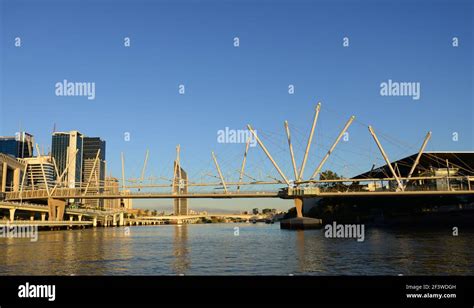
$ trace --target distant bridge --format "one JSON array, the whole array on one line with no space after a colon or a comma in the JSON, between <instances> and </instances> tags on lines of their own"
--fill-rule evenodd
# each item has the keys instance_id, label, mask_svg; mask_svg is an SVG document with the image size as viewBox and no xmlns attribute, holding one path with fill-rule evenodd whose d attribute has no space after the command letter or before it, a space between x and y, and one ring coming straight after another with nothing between
<instances>
[{"instance_id":1,"label":"distant bridge","mask_svg":"<svg viewBox=\"0 0 474 308\"><path fill-rule=\"evenodd\" d=\"M225 213L203 213L192 215L182 215L144 216L133 218L125 217L126 212L119 210L102 210L82 209L66 208L65 213L70 217L70 221L46 221L46 215L50 210L49 206L37 204L9 202L0 201L0 209L8 209L10 212L9 223L15 223L34 224L40 226L48 226L52 227L56 226L89 225L96 226L98 222L105 226L111 225L113 226L134 225L144 225L160 223L167 221L183 222L203 218L211 218L215 217L220 218L240 219L248 221L252 219L261 219L265 216L263 215ZM31 220L21 221L15 219L16 211L22 211L34 215L34 213L40 213L42 218L40 222L34 220L32 216ZM83 217L88 217L93 219L88 222L82 220ZM74 221L73 217L78 217Z\"/></svg>"}]
</instances>

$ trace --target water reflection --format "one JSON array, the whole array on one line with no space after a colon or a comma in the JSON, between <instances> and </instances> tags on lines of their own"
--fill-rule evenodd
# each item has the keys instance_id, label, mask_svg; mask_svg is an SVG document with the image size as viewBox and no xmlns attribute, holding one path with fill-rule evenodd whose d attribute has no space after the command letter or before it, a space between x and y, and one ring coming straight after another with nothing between
<instances>
[{"instance_id":1,"label":"water reflection","mask_svg":"<svg viewBox=\"0 0 474 308\"><path fill-rule=\"evenodd\" d=\"M304 272L307 267L307 263L305 259L305 240L304 231L300 230L294 232L296 232L296 246L298 265L298 272Z\"/></svg>"},{"instance_id":2,"label":"water reflection","mask_svg":"<svg viewBox=\"0 0 474 308\"><path fill-rule=\"evenodd\" d=\"M209 225L192 225L144 226L130 227L130 232L126 233L126 228L101 228L81 230L40 232L37 243L28 239L0 238L0 275L181 275L286 275L291 274L332 275L474 275L474 231L464 230L456 238L447 230L401 230L367 229L364 243L351 239L325 239L323 230L294 231L280 230L278 225L240 224L241 234L236 238L233 227L237 225L213 224Z\"/></svg>"},{"instance_id":3,"label":"water reflection","mask_svg":"<svg viewBox=\"0 0 474 308\"><path fill-rule=\"evenodd\" d=\"M177 274L185 274L188 270L190 263L188 256L188 227L187 223L182 225L175 225L174 228L173 254L174 256L173 267L173 271Z\"/></svg>"}]
</instances>

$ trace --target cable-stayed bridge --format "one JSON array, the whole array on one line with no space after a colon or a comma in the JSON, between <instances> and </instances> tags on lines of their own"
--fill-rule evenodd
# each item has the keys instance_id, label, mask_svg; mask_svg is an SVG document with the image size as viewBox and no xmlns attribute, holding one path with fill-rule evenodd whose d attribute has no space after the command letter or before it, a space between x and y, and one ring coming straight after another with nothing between
<instances>
[{"instance_id":1,"label":"cable-stayed bridge","mask_svg":"<svg viewBox=\"0 0 474 308\"><path fill-rule=\"evenodd\" d=\"M323 177L324 166L355 119L355 115L349 118L309 178L304 178L316 126L321 108L320 102L316 107L303 158L299 167L296 162L289 124L285 120L284 127L288 145L288 151L293 173L290 179L273 157L270 151L251 125L246 126L280 178L271 177L272 181L255 179L247 174L246 167L248 151L251 138L247 139L240 169L238 181L229 181L225 179L217 158L213 151L211 155L218 181L210 182L194 181L189 179L181 164L179 144L176 149L176 157L173 163L173 177L163 184L145 184L144 177L148 156L147 152L140 179L126 179L124 169L124 157L122 152L122 185L109 187L104 183L93 183L92 176L99 156L98 152L89 178L85 182L72 184L66 180L68 167L50 184L47 179L42 165L41 170L45 185L33 187L24 185L26 176L27 166L5 155L0 155L0 162L2 166L2 194L4 202L20 202L15 208L29 210L28 202L48 205L49 220L62 220L65 213L71 211L65 206L69 202L80 202L89 199L99 200L104 199L169 199L180 200L209 198L216 199L259 198L270 198L293 199L298 217L303 217L303 199L308 198L339 197L337 198L364 196L376 197L385 196L429 196L474 195L471 185L474 181L472 170L468 165L469 172L460 175L449 173L453 169L466 168L446 161L446 174L415 175L418 165L424 154L426 146L431 137L431 132L428 132L411 164L407 173L402 175L398 166L390 160L373 127L369 125L368 129L385 163L386 177L330 178ZM6 174L9 169L13 170L12 186L7 187ZM448 185L425 185L423 184L444 182ZM244 181L247 177L252 181Z\"/></svg>"}]
</instances>

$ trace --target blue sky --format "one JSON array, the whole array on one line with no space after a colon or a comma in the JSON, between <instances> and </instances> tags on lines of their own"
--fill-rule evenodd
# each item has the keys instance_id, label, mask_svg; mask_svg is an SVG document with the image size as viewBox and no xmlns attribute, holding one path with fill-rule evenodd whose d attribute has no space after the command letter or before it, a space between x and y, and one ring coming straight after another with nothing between
<instances>
[{"instance_id":1,"label":"blue sky","mask_svg":"<svg viewBox=\"0 0 474 308\"><path fill-rule=\"evenodd\" d=\"M299 166L316 104L320 100L322 107L305 177L310 175L350 115L358 117L349 130L349 141L340 144L326 166L348 176L353 176L383 161L367 130L367 123L374 127L392 160L417 151L427 130L434 132L427 150L473 150L473 1L149 1L24 1L0 0L1 104L0 135L12 135L20 129L31 132L46 152L50 146L53 127L61 132L76 129L89 136L99 136L106 140L108 172L120 177L120 152L125 152L127 177L139 177L146 149L151 151L146 175L171 177L176 144L181 144L183 166L194 179L214 180L208 173L217 175L209 152L215 151L227 179L236 179L244 148L244 144L217 144L217 131L225 128L244 129L248 122L255 127L286 174L291 178L292 172L283 126L284 119L290 123ZM247 209L271 206L287 209L291 203L278 200L259 201L249 200L214 201L193 199L190 206ZM380 83L390 80L404 82L420 82L422 98L380 96ZM96 98L55 96L55 83L65 80L76 82L96 82ZM255 177L278 176L260 149L250 148L248 173ZM147 206L164 206L172 203L166 200L135 202ZM131 39L131 47L123 47L124 36ZM453 36L459 38L459 47L452 47ZM185 84L185 95L178 93L179 84ZM21 47L15 47L15 37L21 37ZM349 37L349 47L343 47L343 37ZM287 88L292 83L296 92L290 95ZM234 47L234 37L240 38L240 47ZM126 132L130 133L130 141L123 140ZM458 141L453 141L453 133L458 133Z\"/></svg>"}]
</instances>

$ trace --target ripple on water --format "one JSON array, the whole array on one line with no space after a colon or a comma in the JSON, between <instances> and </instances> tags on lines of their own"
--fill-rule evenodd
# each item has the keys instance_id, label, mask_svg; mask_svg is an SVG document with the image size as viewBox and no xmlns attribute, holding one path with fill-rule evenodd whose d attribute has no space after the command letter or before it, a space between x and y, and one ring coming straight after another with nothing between
<instances>
[{"instance_id":1,"label":"ripple on water","mask_svg":"<svg viewBox=\"0 0 474 308\"><path fill-rule=\"evenodd\" d=\"M316 275L436 275L474 275L473 259L474 232L464 232L457 237L443 231L401 231L374 229L367 229L364 243L350 239L326 239L322 230L299 232L280 229L278 224L208 224L202 225L131 227L129 235L124 228L103 228L68 231L41 232L37 243L24 239L0 239L0 275L7 275L224 275L284 275L293 274ZM239 236L234 235L234 227L239 227Z\"/></svg>"}]
</instances>

